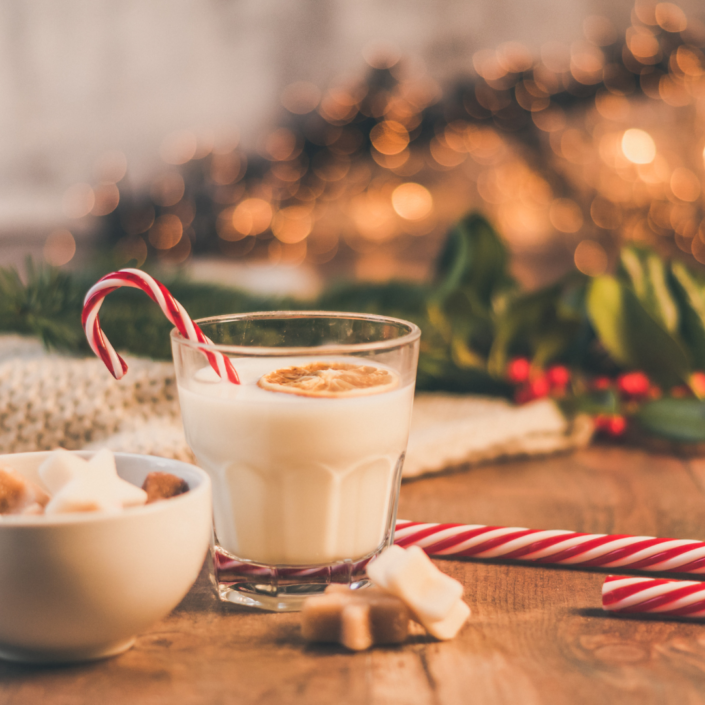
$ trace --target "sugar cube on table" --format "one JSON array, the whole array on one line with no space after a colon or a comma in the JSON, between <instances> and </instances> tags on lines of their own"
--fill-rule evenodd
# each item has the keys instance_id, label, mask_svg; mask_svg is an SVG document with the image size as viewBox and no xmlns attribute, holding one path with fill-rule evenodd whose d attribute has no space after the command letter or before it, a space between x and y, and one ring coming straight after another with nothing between
<instances>
[{"instance_id":1,"label":"sugar cube on table","mask_svg":"<svg viewBox=\"0 0 705 705\"><path fill-rule=\"evenodd\" d=\"M367 565L367 573L373 583L389 593L399 597L410 609L415 620L422 624L429 634L437 638L445 640L454 637L470 615L470 609L462 600L463 589L461 583L440 571L419 546L413 546L406 550L398 546L391 546Z\"/></svg>"},{"instance_id":2,"label":"sugar cube on table","mask_svg":"<svg viewBox=\"0 0 705 705\"><path fill-rule=\"evenodd\" d=\"M358 651L367 649L374 645L395 644L401 643L407 638L410 614L406 606L397 598L377 588L352 590L345 586L331 585L326 590L324 594L306 599L302 611L302 634L307 641L318 642L339 643L351 650Z\"/></svg>"},{"instance_id":3,"label":"sugar cube on table","mask_svg":"<svg viewBox=\"0 0 705 705\"><path fill-rule=\"evenodd\" d=\"M186 482L181 478L169 473L155 471L148 474L141 488L147 493L147 504L162 500L171 498L187 492L189 488Z\"/></svg>"}]
</instances>

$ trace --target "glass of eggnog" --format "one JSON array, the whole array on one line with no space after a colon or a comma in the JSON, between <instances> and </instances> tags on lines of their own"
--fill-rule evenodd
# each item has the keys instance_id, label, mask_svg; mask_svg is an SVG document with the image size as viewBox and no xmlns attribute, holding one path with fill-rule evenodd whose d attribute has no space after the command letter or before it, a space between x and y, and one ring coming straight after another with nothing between
<instances>
[{"instance_id":1,"label":"glass of eggnog","mask_svg":"<svg viewBox=\"0 0 705 705\"><path fill-rule=\"evenodd\" d=\"M286 311L220 316L196 321L212 343L191 342L174 330L171 336L185 436L199 464L212 477L214 513L214 583L222 600L277 611L298 610L306 597L321 592L331 582L364 588L366 563L392 543L403 460L407 443L414 392L420 333L418 326L400 319L365 314ZM206 352L221 352L232 361L241 384L222 379L208 362Z\"/></svg>"}]
</instances>

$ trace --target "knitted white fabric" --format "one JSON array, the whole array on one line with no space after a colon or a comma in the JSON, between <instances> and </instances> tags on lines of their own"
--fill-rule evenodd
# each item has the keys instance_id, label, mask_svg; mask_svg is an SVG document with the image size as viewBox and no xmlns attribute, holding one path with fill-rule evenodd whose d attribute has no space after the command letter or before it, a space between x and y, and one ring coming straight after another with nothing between
<instances>
[{"instance_id":1,"label":"knitted white fabric","mask_svg":"<svg viewBox=\"0 0 705 705\"><path fill-rule=\"evenodd\" d=\"M51 449L59 446L69 449L108 447L112 450L151 454L195 462L183 433L172 363L129 358L129 372L121 381L115 381L97 358L74 358L45 352L38 341L17 336L0 336L0 453ZM518 408L502 400L442 394L420 394L416 397L404 477L415 477L456 466L510 456L547 454L587 444L593 428L583 419L570 425L552 402L545 400Z\"/></svg>"}]
</instances>

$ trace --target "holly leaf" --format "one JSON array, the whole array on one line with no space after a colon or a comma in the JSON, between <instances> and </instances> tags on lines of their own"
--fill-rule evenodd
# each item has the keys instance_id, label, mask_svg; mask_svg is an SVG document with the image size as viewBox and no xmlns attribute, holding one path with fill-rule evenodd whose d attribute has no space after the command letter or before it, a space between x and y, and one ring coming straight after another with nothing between
<instances>
[{"instance_id":1,"label":"holly leaf","mask_svg":"<svg viewBox=\"0 0 705 705\"><path fill-rule=\"evenodd\" d=\"M458 223L449 233L446 243L439 257L436 268L436 295L443 298L455 290L464 289L471 291L476 299L487 309L491 308L493 298L500 291L512 285L513 281L508 272L508 256L505 246L488 221L478 213L471 213Z\"/></svg>"},{"instance_id":2,"label":"holly leaf","mask_svg":"<svg viewBox=\"0 0 705 705\"><path fill-rule=\"evenodd\" d=\"M691 443L705 442L705 402L695 399L664 398L644 405L637 413L635 417L640 426L649 433L677 441Z\"/></svg>"},{"instance_id":3,"label":"holly leaf","mask_svg":"<svg viewBox=\"0 0 705 705\"><path fill-rule=\"evenodd\" d=\"M653 251L632 247L624 247L620 255L621 269L622 276L627 279L637 297L647 311L670 333L677 333L679 326L679 309L668 284L667 270L663 260Z\"/></svg>"},{"instance_id":4,"label":"holly leaf","mask_svg":"<svg viewBox=\"0 0 705 705\"><path fill-rule=\"evenodd\" d=\"M687 380L690 369L688 357L683 347L645 308L632 290L612 276L604 275L594 279L589 286L587 298L588 315L601 343L618 363L626 368L641 369L663 385L672 386Z\"/></svg>"},{"instance_id":5,"label":"holly leaf","mask_svg":"<svg viewBox=\"0 0 705 705\"><path fill-rule=\"evenodd\" d=\"M683 339L692 355L694 367L698 369L705 369L705 293L691 272L681 262L672 262L671 266L672 282L681 313L681 324L680 331Z\"/></svg>"}]
</instances>

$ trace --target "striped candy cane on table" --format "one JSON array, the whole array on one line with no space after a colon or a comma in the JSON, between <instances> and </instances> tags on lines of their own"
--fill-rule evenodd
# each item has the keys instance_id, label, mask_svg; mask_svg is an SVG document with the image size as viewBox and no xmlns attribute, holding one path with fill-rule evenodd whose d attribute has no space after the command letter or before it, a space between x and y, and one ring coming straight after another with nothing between
<instances>
[{"instance_id":1,"label":"striped candy cane on table","mask_svg":"<svg viewBox=\"0 0 705 705\"><path fill-rule=\"evenodd\" d=\"M687 581L618 576L611 576L606 578L602 588L602 603L605 610L622 614L634 614L645 613L656 614L660 616L705 618L705 583L696 581Z\"/></svg>"},{"instance_id":2,"label":"striped candy cane on table","mask_svg":"<svg viewBox=\"0 0 705 705\"><path fill-rule=\"evenodd\" d=\"M599 568L619 567L634 570L705 574L705 542L640 536L589 534L560 530L535 530L523 528L474 525L421 523L401 520L396 523L395 543L405 548L414 545L420 546L427 554L438 557L502 558L537 563Z\"/></svg>"},{"instance_id":3,"label":"striped candy cane on table","mask_svg":"<svg viewBox=\"0 0 705 705\"><path fill-rule=\"evenodd\" d=\"M166 318L173 324L184 338L193 341L208 344L212 342L203 333L197 324L193 322L184 308L171 294L163 284L142 271L135 269L123 269L104 276L89 290L85 297L82 315L82 324L91 349L103 362L116 379L122 379L128 368L124 360L115 350L101 329L98 313L105 297L112 292L123 286L140 289L159 305ZM239 377L229 358L217 351L201 349L216 372L221 378L235 384L240 384Z\"/></svg>"}]
</instances>

